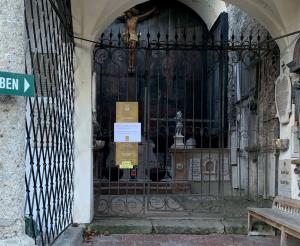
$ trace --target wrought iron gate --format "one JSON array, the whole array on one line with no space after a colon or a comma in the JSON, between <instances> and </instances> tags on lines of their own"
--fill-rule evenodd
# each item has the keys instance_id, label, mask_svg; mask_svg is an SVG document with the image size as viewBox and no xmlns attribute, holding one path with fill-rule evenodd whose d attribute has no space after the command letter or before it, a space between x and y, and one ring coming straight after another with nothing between
<instances>
[{"instance_id":1,"label":"wrought iron gate","mask_svg":"<svg viewBox=\"0 0 300 246\"><path fill-rule=\"evenodd\" d=\"M258 124L252 125L255 129L240 127L237 123L242 106L251 111L260 102L244 105L237 97L238 90L236 64L242 64L244 70L251 67L252 71L245 76L248 98L257 98L261 91L251 91L249 86L251 82L257 87L261 80L261 67L271 50L269 42L261 43L259 33L255 41L251 34L247 40L228 40L228 14L221 14L212 29L208 31L202 21L191 10L185 9L180 4L169 7L161 6L159 16L141 24L138 34L138 45L135 49L136 65L134 73L128 71L128 57L132 51L124 41L123 24L117 21L102 34L94 53L97 101L96 100L95 141L100 140L105 143L103 148L95 148L94 178L95 196L95 213L99 216L148 216L159 213L207 214L223 212L221 199L236 196L250 198L250 166L253 156L249 154L240 155L241 151L249 151L250 145L265 139ZM139 145L139 165L131 170L122 170L115 164L113 136L113 124L115 120L115 104L119 101L139 101L139 120L142 124L142 141ZM181 123L184 144L177 143L176 134ZM189 16L189 22L180 21L181 16ZM256 149L257 157L261 158L261 149ZM172 14L179 19L175 22ZM165 34L161 31L166 25ZM256 197L261 194L257 190ZM262 182L257 178L256 183Z\"/></svg>"},{"instance_id":2,"label":"wrought iron gate","mask_svg":"<svg viewBox=\"0 0 300 246\"><path fill-rule=\"evenodd\" d=\"M37 244L46 245L51 244L67 227L72 221L73 184L72 180L73 172L73 146L74 142L73 134L74 91L73 68L73 49L71 8L69 0L58 1L54 0L24 0L27 44L25 53L26 57L26 73L35 75L35 97L26 99L26 164L26 174L25 178L26 186L26 202L25 207L26 233L35 239Z\"/></svg>"}]
</instances>

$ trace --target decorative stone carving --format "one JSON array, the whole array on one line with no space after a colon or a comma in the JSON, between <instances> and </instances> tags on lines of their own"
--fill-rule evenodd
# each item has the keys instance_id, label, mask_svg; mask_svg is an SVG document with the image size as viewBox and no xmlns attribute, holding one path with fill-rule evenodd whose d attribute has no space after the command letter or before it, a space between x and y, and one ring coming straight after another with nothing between
<instances>
[{"instance_id":1,"label":"decorative stone carving","mask_svg":"<svg viewBox=\"0 0 300 246\"><path fill-rule=\"evenodd\" d=\"M187 162L189 163L188 178L191 181L216 181L222 178L222 179L226 180L230 180L229 167L229 162L230 156L229 158L230 153L228 149L224 150L219 149L215 149L195 149L191 152L187 152L186 155ZM219 167L221 162L224 167L223 173L219 173L218 167ZM220 151L224 151L223 159L220 160ZM218 176L221 174L222 177Z\"/></svg>"},{"instance_id":2,"label":"decorative stone carving","mask_svg":"<svg viewBox=\"0 0 300 246\"><path fill-rule=\"evenodd\" d=\"M279 150L288 150L289 146L289 139L273 139L272 141L272 145L274 149Z\"/></svg>"},{"instance_id":3,"label":"decorative stone carving","mask_svg":"<svg viewBox=\"0 0 300 246\"><path fill-rule=\"evenodd\" d=\"M189 149L195 148L196 146L196 140L193 138L189 138L186 142L186 147Z\"/></svg>"},{"instance_id":4,"label":"decorative stone carving","mask_svg":"<svg viewBox=\"0 0 300 246\"><path fill-rule=\"evenodd\" d=\"M288 124L289 122L291 111L291 81L289 75L286 70L284 64L284 73L277 78L275 82L275 101L277 113L276 117L277 116L281 124Z\"/></svg>"}]
</instances>

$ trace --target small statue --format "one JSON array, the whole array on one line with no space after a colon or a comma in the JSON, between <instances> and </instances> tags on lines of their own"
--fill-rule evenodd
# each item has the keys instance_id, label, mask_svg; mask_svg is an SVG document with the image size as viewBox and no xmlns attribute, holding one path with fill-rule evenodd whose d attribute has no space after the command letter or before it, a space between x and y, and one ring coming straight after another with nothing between
<instances>
[{"instance_id":1,"label":"small statue","mask_svg":"<svg viewBox=\"0 0 300 246\"><path fill-rule=\"evenodd\" d=\"M175 136L183 136L182 133L183 125L182 120L183 116L181 111L179 111L176 113L176 117L174 119L177 121L176 125L176 129Z\"/></svg>"},{"instance_id":2,"label":"small statue","mask_svg":"<svg viewBox=\"0 0 300 246\"><path fill-rule=\"evenodd\" d=\"M179 111L176 113L176 117L173 119L175 119L177 123L176 124L174 140L174 144L170 147L173 148L183 148L185 147L184 140L184 136L182 134L183 125L182 120L183 120L183 116L181 111Z\"/></svg>"},{"instance_id":3,"label":"small statue","mask_svg":"<svg viewBox=\"0 0 300 246\"><path fill-rule=\"evenodd\" d=\"M120 20L125 20L127 25L127 30L123 35L123 42L128 45L129 49L128 74L133 74L135 71L135 62L136 58L135 56L135 52L137 45L138 39L138 35L136 31L137 23L145 19L151 15L157 10L155 6L154 8L150 10L143 14L138 14L141 12L140 11L134 8L132 8L129 10L125 12L123 16L119 17Z\"/></svg>"}]
</instances>

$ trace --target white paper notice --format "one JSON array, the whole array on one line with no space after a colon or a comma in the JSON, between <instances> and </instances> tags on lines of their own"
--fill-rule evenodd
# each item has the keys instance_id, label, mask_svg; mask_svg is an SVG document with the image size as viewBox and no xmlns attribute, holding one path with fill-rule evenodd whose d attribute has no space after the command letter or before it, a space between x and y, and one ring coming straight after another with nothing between
<instances>
[{"instance_id":1,"label":"white paper notice","mask_svg":"<svg viewBox=\"0 0 300 246\"><path fill-rule=\"evenodd\" d=\"M114 142L141 142L141 123L114 123Z\"/></svg>"}]
</instances>

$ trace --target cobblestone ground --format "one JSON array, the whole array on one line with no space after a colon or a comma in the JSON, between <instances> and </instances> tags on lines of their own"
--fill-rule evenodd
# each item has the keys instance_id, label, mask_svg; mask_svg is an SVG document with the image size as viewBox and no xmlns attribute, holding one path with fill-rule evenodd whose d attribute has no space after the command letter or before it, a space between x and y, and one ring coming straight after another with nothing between
<instances>
[{"instance_id":1,"label":"cobblestone ground","mask_svg":"<svg viewBox=\"0 0 300 246\"><path fill-rule=\"evenodd\" d=\"M240 235L108 235L110 236L99 235L87 239L83 245L86 246L275 246L280 245L280 241L279 237L251 237ZM291 239L288 243L288 246L300 246L300 241Z\"/></svg>"}]
</instances>

